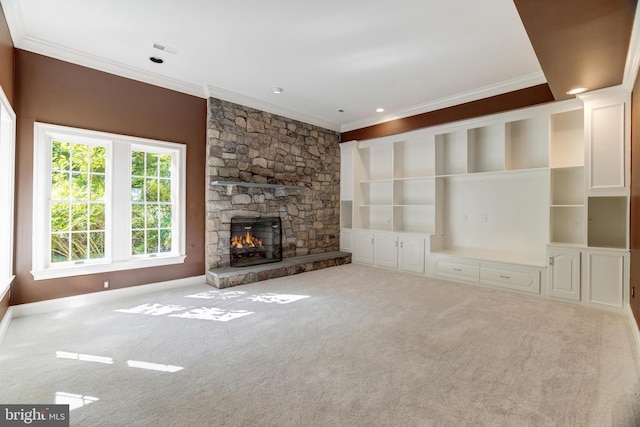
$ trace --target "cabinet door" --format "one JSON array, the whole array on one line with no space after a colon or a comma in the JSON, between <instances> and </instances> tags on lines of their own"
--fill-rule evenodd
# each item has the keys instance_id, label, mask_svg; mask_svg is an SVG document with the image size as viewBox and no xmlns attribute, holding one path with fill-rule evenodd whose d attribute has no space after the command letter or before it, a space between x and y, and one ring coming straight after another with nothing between
<instances>
[{"instance_id":1,"label":"cabinet door","mask_svg":"<svg viewBox=\"0 0 640 427\"><path fill-rule=\"evenodd\" d=\"M353 252L352 254L353 262L373 265L374 261L374 233L364 232L355 232L353 238Z\"/></svg>"},{"instance_id":2,"label":"cabinet door","mask_svg":"<svg viewBox=\"0 0 640 427\"><path fill-rule=\"evenodd\" d=\"M621 251L589 250L587 264L587 279L588 303L619 308L623 308L623 290L625 286L625 268L627 253Z\"/></svg>"},{"instance_id":3,"label":"cabinet door","mask_svg":"<svg viewBox=\"0 0 640 427\"><path fill-rule=\"evenodd\" d=\"M341 229L340 236L340 250L343 251L350 252L352 249L352 231L342 230Z\"/></svg>"},{"instance_id":4,"label":"cabinet door","mask_svg":"<svg viewBox=\"0 0 640 427\"><path fill-rule=\"evenodd\" d=\"M580 289L581 279L580 275L581 269L581 251L575 249L561 248L549 248L549 255L550 263L548 271L549 295L555 297L578 301L580 298Z\"/></svg>"},{"instance_id":5,"label":"cabinet door","mask_svg":"<svg viewBox=\"0 0 640 427\"><path fill-rule=\"evenodd\" d=\"M376 233L375 238L375 246L374 253L375 265L378 266L390 268L398 268L398 239L396 235L388 234Z\"/></svg>"},{"instance_id":6,"label":"cabinet door","mask_svg":"<svg viewBox=\"0 0 640 427\"><path fill-rule=\"evenodd\" d=\"M421 237L409 236L403 236L398 239L400 245L398 263L401 270L419 273L424 273L425 253L425 239Z\"/></svg>"},{"instance_id":7,"label":"cabinet door","mask_svg":"<svg viewBox=\"0 0 640 427\"><path fill-rule=\"evenodd\" d=\"M622 190L626 185L626 154L625 141L626 137L625 120L625 104L622 100L610 99L603 99L586 103L585 132L587 136L588 145L587 149L589 174L588 179L588 187L591 192L609 191L617 189Z\"/></svg>"}]
</instances>

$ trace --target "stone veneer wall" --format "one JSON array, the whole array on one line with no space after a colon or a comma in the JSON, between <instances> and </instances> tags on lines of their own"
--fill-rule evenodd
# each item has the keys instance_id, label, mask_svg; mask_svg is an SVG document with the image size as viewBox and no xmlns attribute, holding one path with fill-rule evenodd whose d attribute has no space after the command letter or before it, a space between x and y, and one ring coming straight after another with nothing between
<instances>
[{"instance_id":1,"label":"stone veneer wall","mask_svg":"<svg viewBox=\"0 0 640 427\"><path fill-rule=\"evenodd\" d=\"M339 250L339 190L340 166L339 133L298 121L214 98L208 99L207 184L207 269L229 266L230 219L235 216L256 217L280 216L282 223L283 258L330 252ZM210 184L214 181L233 181L301 186L305 189L249 188L234 186L230 195L224 186Z\"/></svg>"}]
</instances>

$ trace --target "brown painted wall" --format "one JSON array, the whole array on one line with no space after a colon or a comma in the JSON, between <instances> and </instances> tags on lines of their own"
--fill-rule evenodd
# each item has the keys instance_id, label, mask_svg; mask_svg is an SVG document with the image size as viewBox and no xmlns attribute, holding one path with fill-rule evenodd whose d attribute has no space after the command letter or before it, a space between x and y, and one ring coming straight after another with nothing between
<instances>
[{"instance_id":1,"label":"brown painted wall","mask_svg":"<svg viewBox=\"0 0 640 427\"><path fill-rule=\"evenodd\" d=\"M512 110L554 101L553 96L547 84L543 84L495 96L474 101L391 121L343 133L340 141L362 140L392 135L451 122Z\"/></svg>"},{"instance_id":2,"label":"brown painted wall","mask_svg":"<svg viewBox=\"0 0 640 427\"><path fill-rule=\"evenodd\" d=\"M630 299L630 304L636 320L640 326L640 75L636 80L632 94L631 129L631 185L630 189L631 193L630 230L630 286L635 288L635 297Z\"/></svg>"},{"instance_id":3,"label":"brown painted wall","mask_svg":"<svg viewBox=\"0 0 640 427\"><path fill-rule=\"evenodd\" d=\"M205 223L205 190L204 186L206 143L206 100L64 62L17 49L16 54L16 97L19 101L16 113L18 118L16 157L17 178L16 187L16 230L15 259L16 279L12 287L10 301L12 305L101 291L104 280L109 280L112 289L201 275L205 273L204 253ZM186 260L184 264L49 280L34 281L31 272L32 233L31 228L32 206L33 126L35 121L187 144L187 177Z\"/></svg>"},{"instance_id":4,"label":"brown painted wall","mask_svg":"<svg viewBox=\"0 0 640 427\"><path fill-rule=\"evenodd\" d=\"M14 66L14 47L6 20L2 7L0 5L0 85L2 88L9 101L15 109L14 94L14 83L15 79Z\"/></svg>"}]
</instances>

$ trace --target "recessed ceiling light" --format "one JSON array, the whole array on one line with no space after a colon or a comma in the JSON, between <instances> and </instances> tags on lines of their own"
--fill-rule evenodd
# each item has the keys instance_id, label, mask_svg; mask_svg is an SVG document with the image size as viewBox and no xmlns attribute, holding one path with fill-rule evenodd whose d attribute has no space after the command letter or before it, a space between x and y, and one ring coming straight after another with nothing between
<instances>
[{"instance_id":1,"label":"recessed ceiling light","mask_svg":"<svg viewBox=\"0 0 640 427\"><path fill-rule=\"evenodd\" d=\"M568 95L574 95L582 93L588 90L588 88L584 87L580 87L569 90L565 93Z\"/></svg>"},{"instance_id":2,"label":"recessed ceiling light","mask_svg":"<svg viewBox=\"0 0 640 427\"><path fill-rule=\"evenodd\" d=\"M165 61L163 59L158 57L153 57L153 56L149 58L150 61L157 64L161 64Z\"/></svg>"},{"instance_id":3,"label":"recessed ceiling light","mask_svg":"<svg viewBox=\"0 0 640 427\"><path fill-rule=\"evenodd\" d=\"M273 94L279 94L283 92L284 91L283 88L279 87L272 87L271 89Z\"/></svg>"},{"instance_id":4,"label":"recessed ceiling light","mask_svg":"<svg viewBox=\"0 0 640 427\"><path fill-rule=\"evenodd\" d=\"M378 108L377 107L376 112L380 113L385 111L384 108Z\"/></svg>"}]
</instances>

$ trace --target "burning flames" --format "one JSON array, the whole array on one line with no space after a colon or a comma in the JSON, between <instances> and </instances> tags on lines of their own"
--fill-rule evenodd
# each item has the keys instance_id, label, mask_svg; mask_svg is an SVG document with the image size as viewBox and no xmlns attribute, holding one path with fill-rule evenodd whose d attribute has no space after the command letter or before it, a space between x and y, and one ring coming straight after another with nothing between
<instances>
[{"instance_id":1,"label":"burning flames","mask_svg":"<svg viewBox=\"0 0 640 427\"><path fill-rule=\"evenodd\" d=\"M262 245L262 241L256 237L251 235L249 231L246 231L245 235L239 236L233 236L231 242L231 247L239 249L247 248L258 247Z\"/></svg>"}]
</instances>

